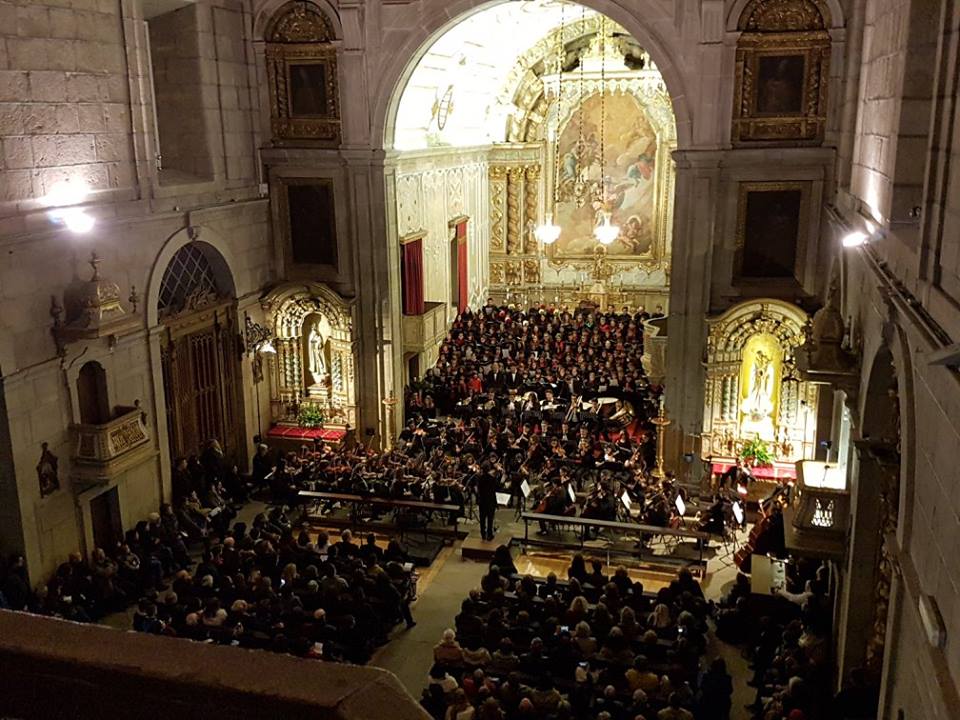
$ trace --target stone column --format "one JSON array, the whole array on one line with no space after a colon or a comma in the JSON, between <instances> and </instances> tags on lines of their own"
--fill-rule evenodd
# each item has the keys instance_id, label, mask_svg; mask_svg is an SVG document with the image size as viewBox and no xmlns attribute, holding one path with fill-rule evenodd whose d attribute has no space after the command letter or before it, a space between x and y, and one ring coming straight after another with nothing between
<instances>
[{"instance_id":1,"label":"stone column","mask_svg":"<svg viewBox=\"0 0 960 720\"><path fill-rule=\"evenodd\" d=\"M672 266L670 276L670 298L665 389L667 413L673 424L668 433L666 448L666 468L674 469L683 444L683 437L700 434L703 423L705 376L702 363L706 344L706 318L710 303L715 228L719 225L716 218L717 198L720 193L720 161L723 153L712 151L679 151L673 154L676 161L675 211L673 231ZM691 470L694 477L699 477L701 470L698 462Z\"/></svg>"},{"instance_id":2,"label":"stone column","mask_svg":"<svg viewBox=\"0 0 960 720\"><path fill-rule=\"evenodd\" d=\"M360 148L340 150L345 163L348 197L345 204L353 249L353 278L357 301L354 332L357 345L356 385L357 391L357 423L360 439L365 441L373 431L372 442L380 442L387 428L386 412L382 400L392 392L402 394L402 348L399 261L399 243L387 231L388 196L392 204L394 196L386 190L392 184L385 180L384 152Z\"/></svg>"}]
</instances>

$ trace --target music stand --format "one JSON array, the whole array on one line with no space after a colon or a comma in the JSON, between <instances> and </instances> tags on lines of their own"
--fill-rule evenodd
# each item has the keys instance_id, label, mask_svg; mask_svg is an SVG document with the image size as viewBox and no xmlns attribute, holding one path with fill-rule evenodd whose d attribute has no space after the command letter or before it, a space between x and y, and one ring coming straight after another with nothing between
<instances>
[{"instance_id":1,"label":"music stand","mask_svg":"<svg viewBox=\"0 0 960 720\"><path fill-rule=\"evenodd\" d=\"M674 503L677 510L680 516L683 517L686 512L686 506L682 498L678 495Z\"/></svg>"}]
</instances>

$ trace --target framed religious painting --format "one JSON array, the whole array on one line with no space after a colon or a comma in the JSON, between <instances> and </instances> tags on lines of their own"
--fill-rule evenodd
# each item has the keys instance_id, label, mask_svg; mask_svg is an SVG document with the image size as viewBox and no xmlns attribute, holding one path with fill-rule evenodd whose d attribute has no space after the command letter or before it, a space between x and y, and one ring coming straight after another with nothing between
<instances>
[{"instance_id":1,"label":"framed religious painting","mask_svg":"<svg viewBox=\"0 0 960 720\"><path fill-rule=\"evenodd\" d=\"M734 266L734 279L745 281L799 278L799 272L805 252L808 223L810 188L810 182L777 182L773 183L741 183L739 189Z\"/></svg>"},{"instance_id":2,"label":"framed religious painting","mask_svg":"<svg viewBox=\"0 0 960 720\"><path fill-rule=\"evenodd\" d=\"M267 35L266 55L270 101L272 134L276 142L299 141L304 140L327 146L339 145L341 135L338 90L336 49L333 43L334 34L330 22L318 7L308 2L291 2L280 9L268 28Z\"/></svg>"},{"instance_id":3,"label":"framed religious painting","mask_svg":"<svg viewBox=\"0 0 960 720\"><path fill-rule=\"evenodd\" d=\"M333 179L317 178L285 178L280 181L282 191L278 194L280 206L279 212L283 233L286 239L285 247L288 266L312 267L325 266L337 271L339 264L339 251L335 204L335 188Z\"/></svg>"},{"instance_id":4,"label":"framed religious painting","mask_svg":"<svg viewBox=\"0 0 960 720\"><path fill-rule=\"evenodd\" d=\"M737 42L735 95L732 137L734 144L774 144L807 145L822 143L825 128L831 40L827 31L828 11L818 0L752 0L744 10L740 20L741 34Z\"/></svg>"},{"instance_id":5,"label":"framed religious painting","mask_svg":"<svg viewBox=\"0 0 960 720\"><path fill-rule=\"evenodd\" d=\"M556 185L554 217L563 230L559 239L546 249L551 265L593 266L597 244L594 232L606 212L621 232L606 248L606 258L622 268L639 267L649 270L661 267L666 260L671 229L674 173L671 153L675 145L675 128L672 113L660 106L661 96L652 93L618 92L598 88L599 92L589 95L561 127L553 181Z\"/></svg>"}]
</instances>

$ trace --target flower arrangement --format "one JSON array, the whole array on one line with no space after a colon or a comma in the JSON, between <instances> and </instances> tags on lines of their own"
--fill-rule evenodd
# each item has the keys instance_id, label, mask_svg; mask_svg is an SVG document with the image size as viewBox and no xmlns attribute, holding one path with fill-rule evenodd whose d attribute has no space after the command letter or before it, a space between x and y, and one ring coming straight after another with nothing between
<instances>
[{"instance_id":1,"label":"flower arrangement","mask_svg":"<svg viewBox=\"0 0 960 720\"><path fill-rule=\"evenodd\" d=\"M744 462L756 467L767 466L771 465L773 461L773 457L766 442L758 438L745 442L741 452L741 457Z\"/></svg>"},{"instance_id":2,"label":"flower arrangement","mask_svg":"<svg viewBox=\"0 0 960 720\"><path fill-rule=\"evenodd\" d=\"M299 426L305 428L312 428L321 427L326 419L323 411L318 405L305 404L300 407L297 419Z\"/></svg>"}]
</instances>

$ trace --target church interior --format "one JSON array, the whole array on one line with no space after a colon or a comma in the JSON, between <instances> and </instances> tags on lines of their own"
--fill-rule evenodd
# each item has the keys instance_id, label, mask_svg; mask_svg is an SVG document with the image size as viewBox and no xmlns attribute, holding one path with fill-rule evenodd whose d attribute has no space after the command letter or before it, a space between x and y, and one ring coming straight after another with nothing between
<instances>
[{"instance_id":1,"label":"church interior","mask_svg":"<svg viewBox=\"0 0 960 720\"><path fill-rule=\"evenodd\" d=\"M0 621L3 718L293 718L481 720L952 720L960 716L960 561L960 482L950 454L960 442L960 1L946 0L0 0Z\"/></svg>"}]
</instances>

